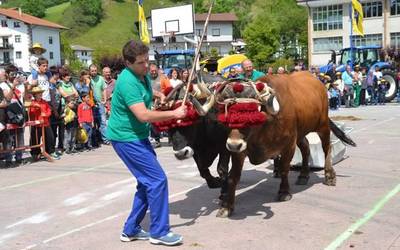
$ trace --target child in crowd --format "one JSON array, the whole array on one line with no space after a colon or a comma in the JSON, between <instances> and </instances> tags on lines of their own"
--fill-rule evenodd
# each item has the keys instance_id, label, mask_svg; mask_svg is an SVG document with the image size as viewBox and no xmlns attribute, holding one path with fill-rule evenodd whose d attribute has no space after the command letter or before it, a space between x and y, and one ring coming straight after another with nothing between
<instances>
[{"instance_id":1,"label":"child in crowd","mask_svg":"<svg viewBox=\"0 0 400 250\"><path fill-rule=\"evenodd\" d=\"M38 73L39 71L37 62L39 58L43 57L43 55L46 51L46 49L42 47L43 46L39 43L35 43L29 50L31 54L31 55L29 58L29 62L32 78L32 80L37 80L38 78ZM45 73L47 74L50 79L51 75L50 72L49 71Z\"/></svg>"},{"instance_id":2,"label":"child in crowd","mask_svg":"<svg viewBox=\"0 0 400 250\"><path fill-rule=\"evenodd\" d=\"M332 83L334 84L330 84L329 91L329 103L330 109L335 110L337 110L340 106L340 91L339 91L337 83Z\"/></svg>"},{"instance_id":3,"label":"child in crowd","mask_svg":"<svg viewBox=\"0 0 400 250\"><path fill-rule=\"evenodd\" d=\"M37 145L43 136L41 126L45 126L45 149L48 154L50 154L53 159L60 159L59 155L55 153L54 141L54 137L53 132L50 126L49 118L51 114L51 107L46 101L42 99L42 95L44 91L39 87L35 87L30 91L33 95L34 99L31 103L29 110L30 121L41 121L43 124L36 126L32 126L31 131L31 145ZM34 161L39 160L40 154L40 148L36 147L31 149L31 154Z\"/></svg>"},{"instance_id":4,"label":"child in crowd","mask_svg":"<svg viewBox=\"0 0 400 250\"><path fill-rule=\"evenodd\" d=\"M75 141L75 137L77 130L77 123L76 106L75 99L70 97L69 97L67 98L66 99L66 104L63 115L63 118L65 126L64 143L64 147L66 154L76 153Z\"/></svg>"},{"instance_id":5,"label":"child in crowd","mask_svg":"<svg viewBox=\"0 0 400 250\"><path fill-rule=\"evenodd\" d=\"M88 141L85 146L87 150L91 150L92 148L92 132L94 124L93 114L91 105L90 104L90 98L88 93L84 92L81 94L82 102L78 107L78 117L79 127L85 129L88 135Z\"/></svg>"}]
</instances>

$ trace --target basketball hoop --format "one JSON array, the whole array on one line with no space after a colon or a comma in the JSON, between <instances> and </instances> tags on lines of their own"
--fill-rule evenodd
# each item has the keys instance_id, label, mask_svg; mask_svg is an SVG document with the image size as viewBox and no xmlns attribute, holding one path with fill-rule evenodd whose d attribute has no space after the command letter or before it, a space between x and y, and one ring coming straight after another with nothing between
<instances>
[{"instance_id":1,"label":"basketball hoop","mask_svg":"<svg viewBox=\"0 0 400 250\"><path fill-rule=\"evenodd\" d=\"M175 42L173 41L172 41L175 36L175 32L171 31L172 32L163 32L161 33L162 35L164 46L166 46L171 42Z\"/></svg>"}]
</instances>

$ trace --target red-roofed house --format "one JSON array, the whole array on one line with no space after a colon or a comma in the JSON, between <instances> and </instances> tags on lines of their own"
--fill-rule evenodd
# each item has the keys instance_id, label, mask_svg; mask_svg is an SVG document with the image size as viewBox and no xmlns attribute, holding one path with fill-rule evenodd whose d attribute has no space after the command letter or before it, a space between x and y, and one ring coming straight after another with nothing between
<instances>
[{"instance_id":1,"label":"red-roofed house","mask_svg":"<svg viewBox=\"0 0 400 250\"><path fill-rule=\"evenodd\" d=\"M67 28L58 24L23 13L18 9L8 9L0 8L0 65L11 63L22 69L24 71L30 71L29 64L29 58L30 54L29 49L34 43L40 43L47 51L42 55L49 60L49 65L61 65L60 36L60 31Z\"/></svg>"}]
</instances>

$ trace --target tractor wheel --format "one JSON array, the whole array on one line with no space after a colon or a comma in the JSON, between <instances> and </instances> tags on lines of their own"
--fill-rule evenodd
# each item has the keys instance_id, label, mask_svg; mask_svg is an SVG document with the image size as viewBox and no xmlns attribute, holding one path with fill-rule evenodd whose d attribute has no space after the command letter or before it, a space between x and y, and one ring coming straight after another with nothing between
<instances>
[{"instance_id":1,"label":"tractor wheel","mask_svg":"<svg viewBox=\"0 0 400 250\"><path fill-rule=\"evenodd\" d=\"M384 69L382 72L383 77L381 77L387 81L386 93L386 97L385 95L386 102L390 102L391 101L395 98L399 87L396 81L396 76L395 72L389 69Z\"/></svg>"}]
</instances>

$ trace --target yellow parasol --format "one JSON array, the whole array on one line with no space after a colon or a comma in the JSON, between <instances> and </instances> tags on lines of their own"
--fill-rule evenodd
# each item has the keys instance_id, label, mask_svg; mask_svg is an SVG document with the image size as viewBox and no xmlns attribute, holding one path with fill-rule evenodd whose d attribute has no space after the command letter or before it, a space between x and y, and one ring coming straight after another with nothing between
<instances>
[{"instance_id":1,"label":"yellow parasol","mask_svg":"<svg viewBox=\"0 0 400 250\"><path fill-rule=\"evenodd\" d=\"M218 67L217 72L224 76L228 74L231 67L235 67L235 66L239 67L241 66L241 62L248 58L243 54L232 54L234 55L229 55L218 60Z\"/></svg>"}]
</instances>

